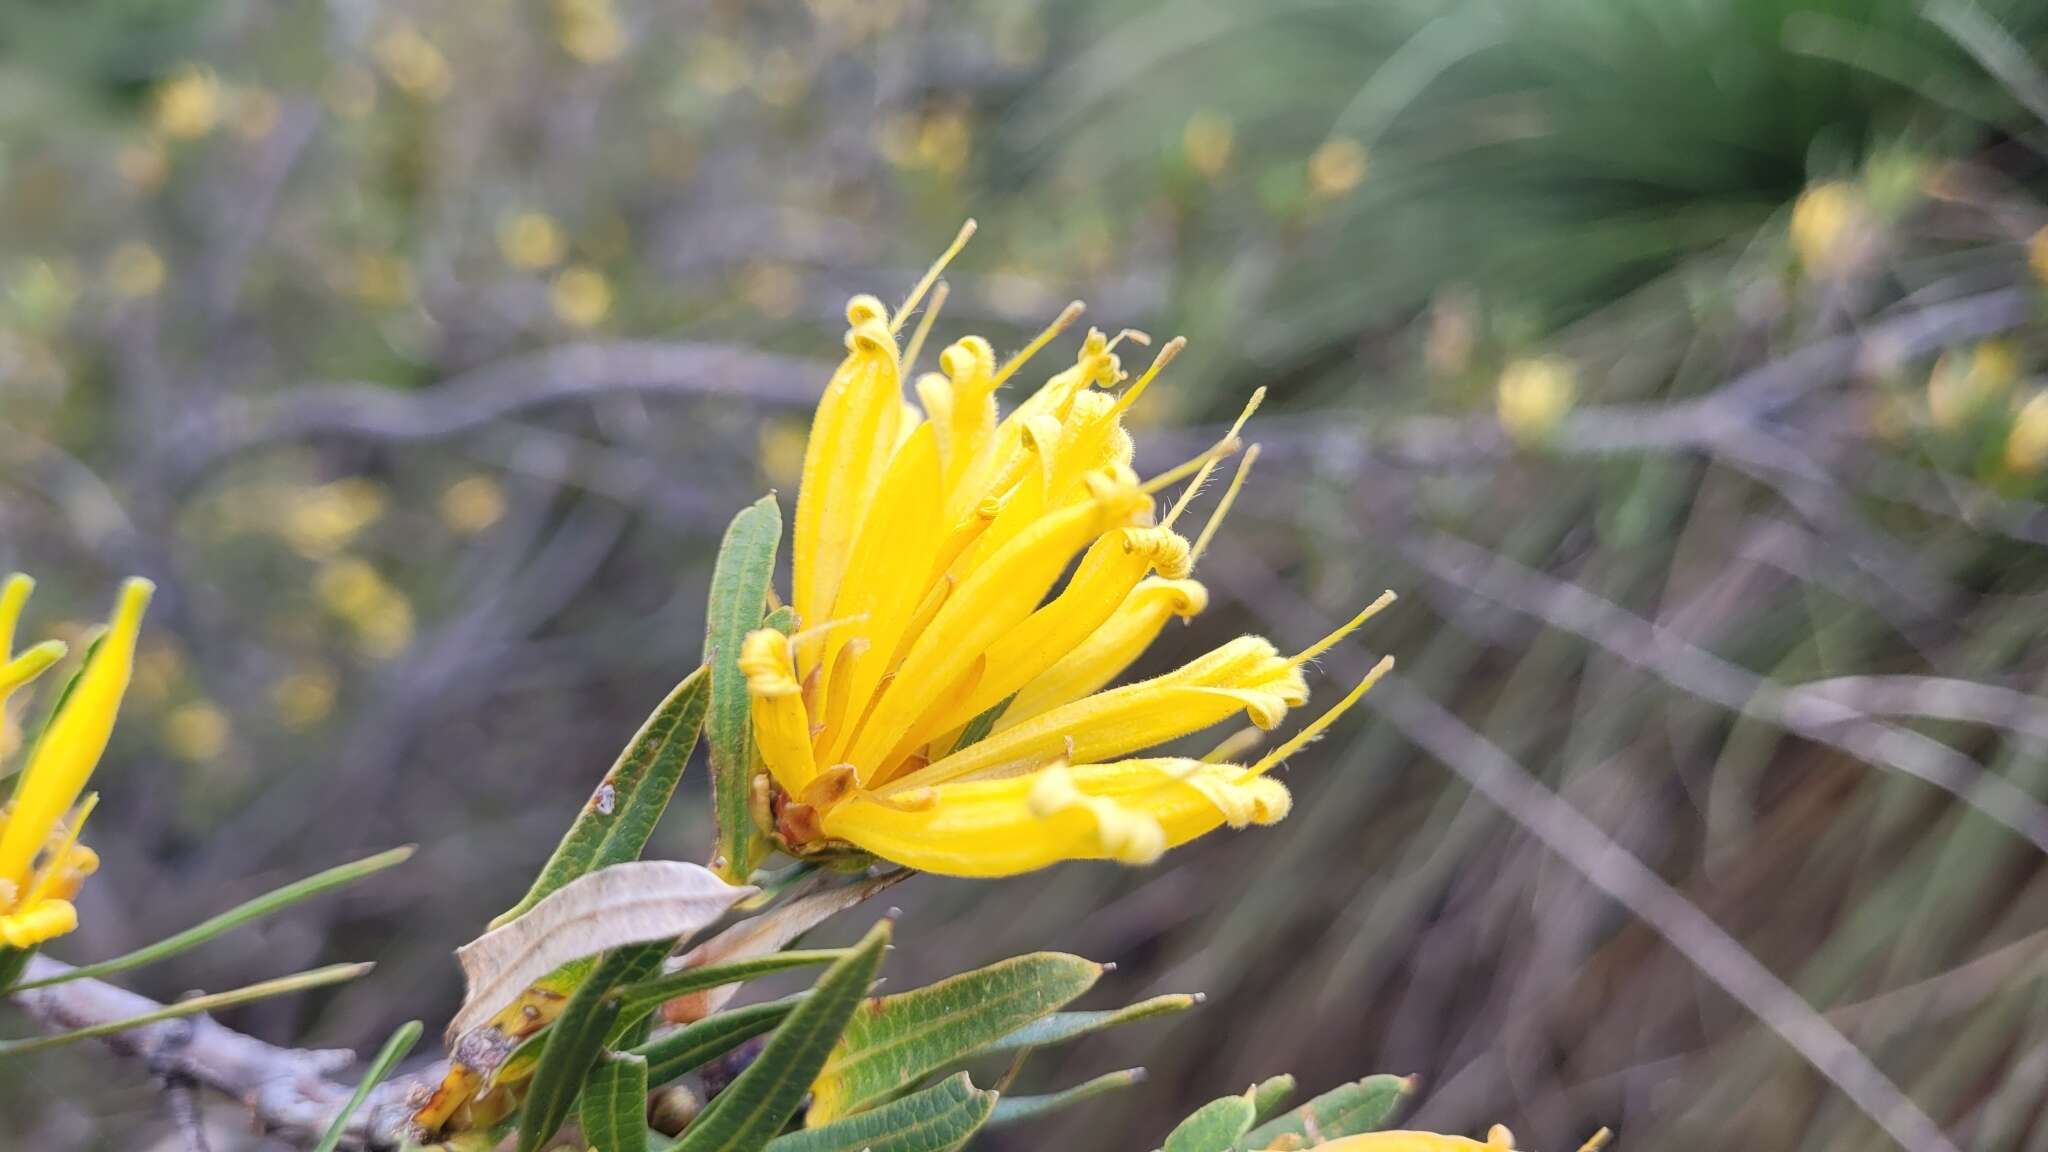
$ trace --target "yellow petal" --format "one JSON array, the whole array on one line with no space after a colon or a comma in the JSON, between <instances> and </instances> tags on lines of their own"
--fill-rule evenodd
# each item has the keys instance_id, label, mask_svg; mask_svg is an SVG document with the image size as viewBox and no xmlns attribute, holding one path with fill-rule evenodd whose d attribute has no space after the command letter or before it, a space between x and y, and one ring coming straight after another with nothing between
<instances>
[{"instance_id":1,"label":"yellow petal","mask_svg":"<svg viewBox=\"0 0 2048 1152\"><path fill-rule=\"evenodd\" d=\"M98 643L66 701L40 739L17 786L11 813L0 835L0 879L22 891L27 883L33 861L59 819L77 800L109 740L130 675L142 618L155 587L147 580L131 579L124 586L109 630Z\"/></svg>"},{"instance_id":2,"label":"yellow petal","mask_svg":"<svg viewBox=\"0 0 2048 1152\"><path fill-rule=\"evenodd\" d=\"M1170 618L1190 618L1207 608L1207 590L1195 581L1150 577L1131 590L1113 614L1082 642L1021 688L996 725L996 732L1098 691L1116 678L1154 642Z\"/></svg>"},{"instance_id":3,"label":"yellow petal","mask_svg":"<svg viewBox=\"0 0 2048 1152\"><path fill-rule=\"evenodd\" d=\"M1460 1136L1401 1130L1377 1132L1346 1137L1316 1145L1316 1152L1486 1152L1512 1146L1489 1141L1485 1143Z\"/></svg>"},{"instance_id":4,"label":"yellow petal","mask_svg":"<svg viewBox=\"0 0 2048 1152\"><path fill-rule=\"evenodd\" d=\"M0 941L15 949L30 948L75 930L78 924L76 909L69 901L52 899L31 905L20 911L8 914L0 914Z\"/></svg>"},{"instance_id":5,"label":"yellow petal","mask_svg":"<svg viewBox=\"0 0 2048 1152\"><path fill-rule=\"evenodd\" d=\"M749 632L743 640L738 665L746 677L757 746L770 774L788 794L800 794L816 775L809 724L800 683L796 680L791 639L774 628Z\"/></svg>"}]
</instances>

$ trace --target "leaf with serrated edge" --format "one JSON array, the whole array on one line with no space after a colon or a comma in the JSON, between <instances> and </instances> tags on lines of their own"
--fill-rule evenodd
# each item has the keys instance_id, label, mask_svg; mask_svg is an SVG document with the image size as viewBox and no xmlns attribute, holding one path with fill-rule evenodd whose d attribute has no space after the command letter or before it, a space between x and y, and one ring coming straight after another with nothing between
<instances>
[{"instance_id":1,"label":"leaf with serrated edge","mask_svg":"<svg viewBox=\"0 0 2048 1152\"><path fill-rule=\"evenodd\" d=\"M1196 1110L1171 1132L1164 1143L1162 1152L1231 1152L1237 1141L1246 1135L1254 1121L1255 1105L1248 1094L1217 1099Z\"/></svg>"},{"instance_id":2,"label":"leaf with serrated edge","mask_svg":"<svg viewBox=\"0 0 2048 1152\"><path fill-rule=\"evenodd\" d=\"M631 1050L648 1059L651 1084L658 1087L731 1051L745 1042L774 1028L801 1002L800 996L729 1010L659 1036Z\"/></svg>"},{"instance_id":3,"label":"leaf with serrated edge","mask_svg":"<svg viewBox=\"0 0 2048 1152\"><path fill-rule=\"evenodd\" d=\"M1204 1000L1200 995L1167 994L1118 1009L1099 1011L1057 1012L1027 1024L983 1049L984 1053L1006 1052L1065 1043L1096 1032L1158 1016L1173 1014L1199 1005Z\"/></svg>"},{"instance_id":4,"label":"leaf with serrated edge","mask_svg":"<svg viewBox=\"0 0 2048 1152\"><path fill-rule=\"evenodd\" d=\"M1412 1088L1411 1079L1389 1075L1378 1075L1342 1085L1267 1123L1260 1125L1235 1145L1239 1150L1261 1150L1281 1145L1284 1140L1306 1141L1311 1135L1321 1141L1383 1129Z\"/></svg>"},{"instance_id":5,"label":"leaf with serrated edge","mask_svg":"<svg viewBox=\"0 0 2048 1152\"><path fill-rule=\"evenodd\" d=\"M739 922L687 953L670 967L676 971L735 962L773 954L831 917L853 907L908 877L908 871L897 871L850 885L828 887L834 880L829 874L814 874L802 882L789 901L764 914ZM670 1023L684 1024L705 1018L723 1007L738 991L737 986L728 985L678 997L663 1007L663 1018Z\"/></svg>"},{"instance_id":6,"label":"leaf with serrated edge","mask_svg":"<svg viewBox=\"0 0 2048 1152\"><path fill-rule=\"evenodd\" d=\"M851 955L827 968L811 992L776 1030L757 1058L719 1094L691 1124L671 1152L751 1152L764 1146L788 1122L878 970L891 930L885 919L867 934Z\"/></svg>"},{"instance_id":7,"label":"leaf with serrated edge","mask_svg":"<svg viewBox=\"0 0 2048 1152\"><path fill-rule=\"evenodd\" d=\"M769 1143L766 1152L955 1152L986 1122L997 1102L997 1093L976 1089L964 1072L929 1088L859 1114L829 1124L781 1136Z\"/></svg>"},{"instance_id":8,"label":"leaf with serrated edge","mask_svg":"<svg viewBox=\"0 0 2048 1152\"><path fill-rule=\"evenodd\" d=\"M617 864L573 881L539 902L523 916L459 948L456 954L469 986L462 1008L447 1030L451 1041L481 1024L530 985L565 963L611 948L689 935L717 920L736 901L754 892L752 887L730 885L699 865L672 861L639 861Z\"/></svg>"},{"instance_id":9,"label":"leaf with serrated edge","mask_svg":"<svg viewBox=\"0 0 2048 1152\"><path fill-rule=\"evenodd\" d=\"M1145 1071L1141 1068L1132 1068L1102 1075L1060 1092L1042 1095L1005 1097L999 1101L988 1122L989 1127L1003 1126L1031 1120L1077 1105L1098 1096L1143 1082Z\"/></svg>"},{"instance_id":10,"label":"leaf with serrated edge","mask_svg":"<svg viewBox=\"0 0 2048 1152\"><path fill-rule=\"evenodd\" d=\"M605 867L637 859L674 792L694 747L704 720L710 681L703 667L686 678L654 709L593 793L521 902L495 919L490 926L496 929L525 914L543 899L571 881Z\"/></svg>"},{"instance_id":11,"label":"leaf with serrated edge","mask_svg":"<svg viewBox=\"0 0 2048 1152\"><path fill-rule=\"evenodd\" d=\"M610 1053L602 1057L588 1074L582 1089L578 1113L584 1143L595 1152L647 1152L647 1126L648 1064L644 1057L630 1054Z\"/></svg>"},{"instance_id":12,"label":"leaf with serrated edge","mask_svg":"<svg viewBox=\"0 0 2048 1152\"><path fill-rule=\"evenodd\" d=\"M814 1127L851 1114L885 1098L925 1074L974 1053L1078 997L1093 985L1103 968L1076 955L1037 953L1010 959L908 992L866 1001L852 1019L813 1088L813 1098L805 1123Z\"/></svg>"},{"instance_id":13,"label":"leaf with serrated edge","mask_svg":"<svg viewBox=\"0 0 2048 1152\"><path fill-rule=\"evenodd\" d=\"M750 707L745 678L738 666L739 647L747 632L760 626L772 577L782 529L782 516L774 494L767 495L737 515L730 524L719 549L710 588L704 654L711 673L711 704L706 721L718 850L712 866L730 881L743 880L767 852L767 845L755 825L750 805L754 759Z\"/></svg>"}]
</instances>

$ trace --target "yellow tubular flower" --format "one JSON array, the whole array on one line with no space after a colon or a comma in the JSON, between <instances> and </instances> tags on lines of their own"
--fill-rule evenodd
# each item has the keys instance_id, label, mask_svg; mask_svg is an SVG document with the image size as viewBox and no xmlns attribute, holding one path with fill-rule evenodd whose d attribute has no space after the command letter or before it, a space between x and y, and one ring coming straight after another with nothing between
<instances>
[{"instance_id":1,"label":"yellow tubular flower","mask_svg":"<svg viewBox=\"0 0 2048 1152\"><path fill-rule=\"evenodd\" d=\"M1342 1138L1315 1145L1316 1152L1488 1152L1514 1148L1514 1136L1504 1125L1494 1125L1483 1142L1463 1137L1415 1131L1383 1131ZM1578 1152L1599 1152L1611 1139L1611 1132L1603 1127L1581 1146Z\"/></svg>"},{"instance_id":2,"label":"yellow tubular flower","mask_svg":"<svg viewBox=\"0 0 2048 1152\"><path fill-rule=\"evenodd\" d=\"M76 928L77 916L70 900L99 863L96 854L78 843L78 834L95 801L82 793L108 742L131 672L142 618L154 588L148 581L135 579L125 583L113 619L60 708L36 744L18 780L9 806L0 813L0 943L16 948L28 948ZM0 699L61 656L62 646L45 644L8 659L0 668ZM0 590L0 654L10 653L14 628L31 585L24 577L13 577Z\"/></svg>"},{"instance_id":3,"label":"yellow tubular flower","mask_svg":"<svg viewBox=\"0 0 2048 1152\"><path fill-rule=\"evenodd\" d=\"M914 376L915 361L945 296L939 275L973 229L971 225L893 313L870 295L849 304L846 352L815 412L794 516L793 599L801 632L753 631L739 653L778 837L797 854L859 850L923 871L998 877L1081 857L1140 863L1218 827L1274 823L1289 811L1289 792L1266 773L1324 730L1385 670L1385 662L1341 703L1255 764L1141 754L1215 724L1247 721L1269 731L1309 698L1305 666L1391 600L1391 593L1307 651L1286 656L1261 637L1239 637L1164 675L1109 688L1173 619L1198 615L1209 595L1190 573L1244 481L1252 450L1193 543L1176 525L1225 459L1245 448L1238 436L1258 397L1217 446L1159 477L1140 479L1124 417L1184 346L1172 340L1134 381L1122 369L1119 346L1150 343L1143 333L1089 331L1074 361L1001 415L995 395L1081 313L1075 304L1006 362L981 337L963 337L939 354L939 371ZM1154 507L1159 491L1186 484L1163 517ZM898 346L910 318L929 300L906 345ZM904 380L914 378L915 407L904 400Z\"/></svg>"}]
</instances>

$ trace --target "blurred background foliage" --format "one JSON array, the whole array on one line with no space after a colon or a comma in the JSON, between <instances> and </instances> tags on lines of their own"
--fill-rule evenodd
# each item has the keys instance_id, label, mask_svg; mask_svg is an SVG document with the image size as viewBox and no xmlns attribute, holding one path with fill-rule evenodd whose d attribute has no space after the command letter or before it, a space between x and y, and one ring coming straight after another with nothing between
<instances>
[{"instance_id":1,"label":"blurred background foliage","mask_svg":"<svg viewBox=\"0 0 2048 1152\"><path fill-rule=\"evenodd\" d=\"M1873 1148L1876 1130L1695 963L1473 790L1444 733L1481 733L1791 983L1969 1148L2048 1148L2044 761L2048 404L2041 387L2048 9L2014 0L1557 0L1540 3L823 0L771 5L594 0L273 4L112 0L0 7L0 564L40 575L39 608L87 620L122 573L163 585L95 824L106 872L66 953L109 955L290 877L404 840L424 845L407 880L283 917L243 949L207 949L150 974L159 997L342 957L380 959L378 976L323 1000L243 1009L234 1022L279 1041L370 1047L404 1018L441 1019L459 996L450 950L516 897L597 773L698 652L710 552L729 515L769 486L788 494L851 292L897 295L968 214L982 221L937 331L1014 347L1074 296L1100 325L1188 335L1192 349L1139 410L1143 460L1171 464L1265 384L1261 468L1204 571L1215 605L1155 658L1179 660L1244 625L1298 644L1386 585L1406 597L1370 636L1445 713L1385 704L1298 761L1286 825L1204 843L1146 871L1076 865L991 888L923 879L904 887L895 976L908 985L1034 947L1118 962L1113 1001L1199 988L1210 1006L1035 1068L1050 1083L1144 1062L1155 1077L1044 1138L1108 1150L1279 1069L1314 1091L1373 1070L1422 1075L1418 1126L1473 1132L1501 1119L1534 1147L1567 1147L1604 1122L1630 1147ZM0 1114L36 1148L125 1148L164 1130L154 1095L82 1053L0 1082ZM657 847L701 859L710 825L680 806Z\"/></svg>"}]
</instances>

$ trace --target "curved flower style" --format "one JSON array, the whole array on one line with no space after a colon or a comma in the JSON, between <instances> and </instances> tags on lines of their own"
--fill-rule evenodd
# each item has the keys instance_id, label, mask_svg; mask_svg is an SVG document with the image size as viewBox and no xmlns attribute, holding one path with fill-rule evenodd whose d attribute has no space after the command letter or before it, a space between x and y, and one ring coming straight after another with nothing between
<instances>
[{"instance_id":1,"label":"curved flower style","mask_svg":"<svg viewBox=\"0 0 2048 1152\"><path fill-rule=\"evenodd\" d=\"M71 900L99 862L97 856L77 839L97 797L82 793L109 740L130 675L141 620L154 589L147 580L131 579L123 587L112 621L30 753L6 808L0 810L0 945L23 950L74 930L78 916ZM63 657L65 646L52 640L13 654L13 632L33 584L26 576L14 575L0 587L0 728L5 728L5 698Z\"/></svg>"},{"instance_id":2,"label":"curved flower style","mask_svg":"<svg viewBox=\"0 0 2048 1152\"><path fill-rule=\"evenodd\" d=\"M902 351L898 334L972 230L971 224L893 314L868 295L850 302L847 353L819 402L808 442L794 525L793 604L801 631L754 630L738 657L748 685L758 748L774 785L768 802L778 838L799 854L852 847L913 868L961 876L1006 876L1076 857L1148 863L1167 849L1221 826L1274 823L1289 811L1289 792L1267 772L1318 734L1386 671L1383 664L1337 706L1255 764L1224 762L1235 738L1210 759L1132 755L1242 715L1267 730L1308 699L1303 667L1393 598L1390 593L1309 650L1286 656L1261 637L1239 637L1171 673L1104 691L1172 620L1201 612L1208 594L1190 575L1257 454L1250 450L1208 524L1191 543L1178 526L1194 496L1220 462L1238 449L1237 428L1216 448L1150 481L1137 477L1124 417L1184 345L1176 338L1129 384L1115 349L1143 334L1089 332L1075 361L999 419L995 393L1081 312L1077 303L1017 355L1000 363L986 340L971 336L952 344L914 385L921 408L905 403L901 382L929 331L943 288ZM1154 494L1185 479L1188 483L1163 517L1155 516Z\"/></svg>"}]
</instances>

